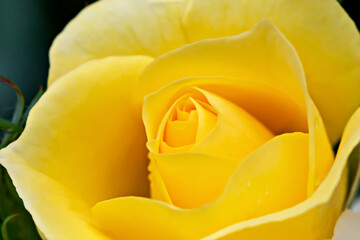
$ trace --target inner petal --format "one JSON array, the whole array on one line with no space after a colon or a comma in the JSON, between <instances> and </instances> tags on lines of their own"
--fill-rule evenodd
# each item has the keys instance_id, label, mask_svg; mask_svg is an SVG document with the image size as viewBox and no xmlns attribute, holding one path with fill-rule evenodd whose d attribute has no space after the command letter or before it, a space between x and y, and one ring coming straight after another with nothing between
<instances>
[{"instance_id":1,"label":"inner petal","mask_svg":"<svg viewBox=\"0 0 360 240\"><path fill-rule=\"evenodd\" d=\"M210 105L202 101L195 101L195 100L191 98L192 101L194 105L195 105L198 112L198 117L199 119L197 133L196 138L196 142L198 142L206 136L215 126L217 122L218 118L216 112L216 110Z\"/></svg>"},{"instance_id":2,"label":"inner petal","mask_svg":"<svg viewBox=\"0 0 360 240\"><path fill-rule=\"evenodd\" d=\"M150 177L151 183L152 198L164 201L181 208L198 208L219 198L234 171L247 156L269 140L275 136L262 123L238 106L219 96L198 88L192 88L190 92L181 95L172 105L164 117L159 133L163 132L162 142L157 140L150 144L151 173ZM175 157L165 153L178 153Z\"/></svg>"},{"instance_id":3,"label":"inner petal","mask_svg":"<svg viewBox=\"0 0 360 240\"><path fill-rule=\"evenodd\" d=\"M194 143L195 143L196 139L198 120L198 115L197 111L193 110L188 114L188 119L184 121L185 120L171 120L169 119L166 125L164 135L164 141L171 147L180 147L186 145L190 145Z\"/></svg>"},{"instance_id":4,"label":"inner petal","mask_svg":"<svg viewBox=\"0 0 360 240\"><path fill-rule=\"evenodd\" d=\"M192 146L203 139L215 126L217 122L217 115L216 111L206 100L198 99L198 96L187 94L177 100L170 109L168 113L164 118L163 130L159 132L160 143L159 150L160 153L166 153L181 152L189 150Z\"/></svg>"}]
</instances>

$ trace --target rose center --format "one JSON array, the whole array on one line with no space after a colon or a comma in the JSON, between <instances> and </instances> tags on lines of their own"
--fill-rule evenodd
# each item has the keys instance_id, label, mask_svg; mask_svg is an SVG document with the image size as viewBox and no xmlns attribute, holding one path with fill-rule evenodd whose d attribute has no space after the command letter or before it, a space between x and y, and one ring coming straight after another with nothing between
<instances>
[{"instance_id":1,"label":"rose center","mask_svg":"<svg viewBox=\"0 0 360 240\"><path fill-rule=\"evenodd\" d=\"M162 153L167 153L183 151L190 148L202 139L213 129L217 122L217 115L216 111L206 100L198 99L193 96L186 95L180 98L179 98L171 108L165 124L161 140L159 152Z\"/></svg>"}]
</instances>

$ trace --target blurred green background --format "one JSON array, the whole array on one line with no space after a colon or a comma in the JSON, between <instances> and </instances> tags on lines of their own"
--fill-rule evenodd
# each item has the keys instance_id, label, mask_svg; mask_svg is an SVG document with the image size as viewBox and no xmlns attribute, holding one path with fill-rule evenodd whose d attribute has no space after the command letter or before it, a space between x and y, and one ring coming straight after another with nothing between
<instances>
[{"instance_id":1,"label":"blurred green background","mask_svg":"<svg viewBox=\"0 0 360 240\"><path fill-rule=\"evenodd\" d=\"M48 61L48 50L54 38L75 15L88 4L95 1L73 0L0 0L0 75L9 78L15 82L24 93L26 103L28 104L34 96L38 90L40 85L46 86L46 82L49 64ZM0 83L0 117L10 118L14 109L16 98L15 92L6 86Z\"/></svg>"}]
</instances>

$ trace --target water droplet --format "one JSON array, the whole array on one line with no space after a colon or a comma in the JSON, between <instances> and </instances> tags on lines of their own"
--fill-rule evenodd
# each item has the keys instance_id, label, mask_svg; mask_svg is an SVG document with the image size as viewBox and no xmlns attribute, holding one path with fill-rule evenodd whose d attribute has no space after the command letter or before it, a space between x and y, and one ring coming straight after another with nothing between
<instances>
[{"instance_id":1,"label":"water droplet","mask_svg":"<svg viewBox=\"0 0 360 240\"><path fill-rule=\"evenodd\" d=\"M319 120L319 119L315 117L314 120L314 126L315 128L319 128L319 123L320 125Z\"/></svg>"},{"instance_id":2,"label":"water droplet","mask_svg":"<svg viewBox=\"0 0 360 240\"><path fill-rule=\"evenodd\" d=\"M257 204L260 204L262 201L260 197L257 197Z\"/></svg>"},{"instance_id":3,"label":"water droplet","mask_svg":"<svg viewBox=\"0 0 360 240\"><path fill-rule=\"evenodd\" d=\"M267 187L265 190L265 195L268 195L269 193L269 189Z\"/></svg>"},{"instance_id":4,"label":"water droplet","mask_svg":"<svg viewBox=\"0 0 360 240\"><path fill-rule=\"evenodd\" d=\"M252 181L250 180L248 180L246 184L248 188L249 187L252 185Z\"/></svg>"}]
</instances>

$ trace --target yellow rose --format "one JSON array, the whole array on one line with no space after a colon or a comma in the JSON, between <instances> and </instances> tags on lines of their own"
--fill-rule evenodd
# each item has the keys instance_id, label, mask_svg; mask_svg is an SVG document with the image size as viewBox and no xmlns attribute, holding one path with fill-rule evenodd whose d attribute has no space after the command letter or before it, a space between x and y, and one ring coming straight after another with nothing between
<instances>
[{"instance_id":1,"label":"yellow rose","mask_svg":"<svg viewBox=\"0 0 360 240\"><path fill-rule=\"evenodd\" d=\"M25 130L18 140L0 152L0 162L8 171L24 203L44 237L48 239L293 239L321 240L332 236L335 223L342 211L351 183L347 181L347 159L360 140L360 93L360 38L356 27L335 0L312 1L264 0L182 0L103 0L88 7L75 18L56 39L50 51L49 89L31 111ZM338 151L335 158L330 144L337 142L348 120Z\"/></svg>"}]
</instances>

